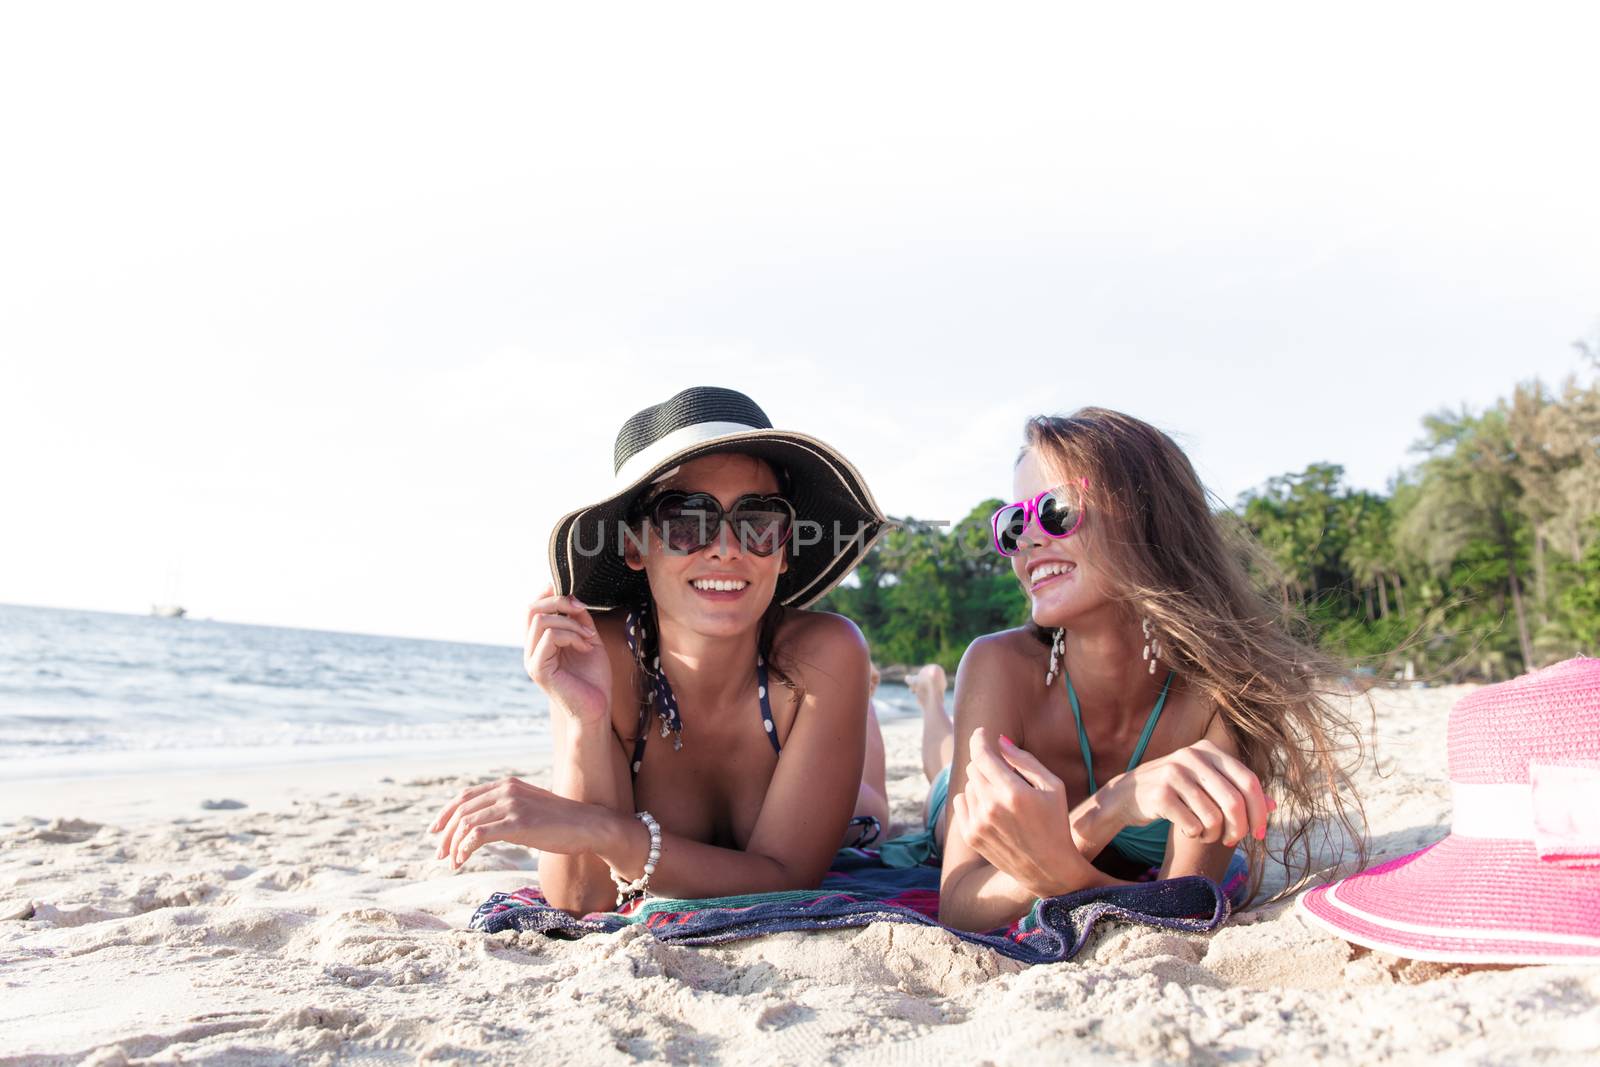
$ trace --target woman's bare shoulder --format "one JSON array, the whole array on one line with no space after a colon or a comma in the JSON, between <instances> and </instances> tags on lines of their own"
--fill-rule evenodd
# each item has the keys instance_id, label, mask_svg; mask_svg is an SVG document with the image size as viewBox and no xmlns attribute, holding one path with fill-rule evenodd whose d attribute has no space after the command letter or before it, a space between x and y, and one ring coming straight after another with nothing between
<instances>
[{"instance_id":1,"label":"woman's bare shoulder","mask_svg":"<svg viewBox=\"0 0 1600 1067\"><path fill-rule=\"evenodd\" d=\"M787 610L779 626L775 638L776 649L792 653L797 659L810 660L818 657L849 656L865 656L867 649L866 641L858 626L846 617L832 612L801 610Z\"/></svg>"},{"instance_id":2,"label":"woman's bare shoulder","mask_svg":"<svg viewBox=\"0 0 1600 1067\"><path fill-rule=\"evenodd\" d=\"M1048 652L1025 627L981 636L971 643L963 655L956 675L957 713L968 707L978 706L1010 708L1014 713L1034 699L1043 675L1042 663Z\"/></svg>"},{"instance_id":3,"label":"woman's bare shoulder","mask_svg":"<svg viewBox=\"0 0 1600 1067\"><path fill-rule=\"evenodd\" d=\"M973 727L982 726L1001 732L1016 732L1020 727L1026 709L1035 702L1043 670L1038 661L1045 651L1024 627L985 635L974 640L963 654L955 679L955 717L958 739L965 739Z\"/></svg>"},{"instance_id":4,"label":"woman's bare shoulder","mask_svg":"<svg viewBox=\"0 0 1600 1067\"><path fill-rule=\"evenodd\" d=\"M1009 674L1024 664L1042 661L1047 657L1048 648L1039 642L1029 627L1023 626L981 636L971 643L962 658L960 670L964 672L971 670L983 671L1000 670Z\"/></svg>"},{"instance_id":5,"label":"woman's bare shoulder","mask_svg":"<svg viewBox=\"0 0 1600 1067\"><path fill-rule=\"evenodd\" d=\"M870 662L866 640L854 622L843 616L827 612L791 610L785 612L774 639L774 667L789 677L794 708L803 699L823 707L836 708L842 714L851 714L865 708Z\"/></svg>"}]
</instances>

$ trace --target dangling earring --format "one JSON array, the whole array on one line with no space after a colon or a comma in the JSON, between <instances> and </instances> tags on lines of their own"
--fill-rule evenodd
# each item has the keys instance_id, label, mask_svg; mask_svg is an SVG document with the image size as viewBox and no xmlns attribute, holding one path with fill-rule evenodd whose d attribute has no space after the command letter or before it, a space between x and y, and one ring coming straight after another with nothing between
<instances>
[{"instance_id":1,"label":"dangling earring","mask_svg":"<svg viewBox=\"0 0 1600 1067\"><path fill-rule=\"evenodd\" d=\"M1143 658L1148 661L1148 673L1154 674L1156 668L1156 664L1161 652L1159 638L1151 621L1146 617L1142 622L1142 629L1146 642L1143 651Z\"/></svg>"},{"instance_id":2,"label":"dangling earring","mask_svg":"<svg viewBox=\"0 0 1600 1067\"><path fill-rule=\"evenodd\" d=\"M1048 687L1059 672L1059 663L1064 650L1064 632L1063 628L1057 628L1054 632L1051 648L1049 666L1045 679L1045 685Z\"/></svg>"}]
</instances>

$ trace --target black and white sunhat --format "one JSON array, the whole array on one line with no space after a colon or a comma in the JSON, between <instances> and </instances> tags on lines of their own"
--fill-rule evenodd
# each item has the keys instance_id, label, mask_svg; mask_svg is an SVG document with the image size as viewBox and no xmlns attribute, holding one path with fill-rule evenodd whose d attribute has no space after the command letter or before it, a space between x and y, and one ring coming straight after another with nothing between
<instances>
[{"instance_id":1,"label":"black and white sunhat","mask_svg":"<svg viewBox=\"0 0 1600 1067\"><path fill-rule=\"evenodd\" d=\"M775 429L762 409L746 395L724 388L695 386L634 415L623 424L614 444L614 489L606 499L568 514L556 523L550 539L550 565L557 595L574 595L590 608L603 611L644 601L649 587L645 575L625 565L620 531L631 517L629 510L642 491L684 462L714 453L737 452L762 458L787 475L785 494L796 511L796 533L787 546L788 568L779 578L774 599L787 607L806 608L836 586L882 535L888 522L857 470L834 448L806 434Z\"/></svg>"}]
</instances>

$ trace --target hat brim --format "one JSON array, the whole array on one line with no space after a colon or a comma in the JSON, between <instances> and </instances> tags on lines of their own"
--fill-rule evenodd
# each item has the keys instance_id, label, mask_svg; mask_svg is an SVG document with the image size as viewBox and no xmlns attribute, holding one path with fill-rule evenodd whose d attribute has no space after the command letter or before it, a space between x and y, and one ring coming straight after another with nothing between
<instances>
[{"instance_id":1,"label":"hat brim","mask_svg":"<svg viewBox=\"0 0 1600 1067\"><path fill-rule=\"evenodd\" d=\"M1453 834L1434 845L1341 880L1306 891L1297 900L1301 913L1318 925L1353 943L1402 957L1443 962L1514 964L1547 963L1600 964L1600 869L1571 866L1540 859L1534 845L1529 841L1468 837Z\"/></svg>"},{"instance_id":2,"label":"hat brim","mask_svg":"<svg viewBox=\"0 0 1600 1067\"><path fill-rule=\"evenodd\" d=\"M783 605L805 609L840 583L884 533L888 522L856 469L825 442L792 431L757 429L698 442L658 458L650 468L598 503L573 511L558 521L552 531L549 548L551 573L558 595L574 595L592 609L604 611L643 600L649 586L643 573L628 567L623 558L621 530L633 499L660 475L678 465L711 454L737 452L756 456L785 469L791 478L788 494L799 521L820 524L821 540L807 545L811 529L797 530L795 539L786 549L789 567L779 579L775 597Z\"/></svg>"}]
</instances>

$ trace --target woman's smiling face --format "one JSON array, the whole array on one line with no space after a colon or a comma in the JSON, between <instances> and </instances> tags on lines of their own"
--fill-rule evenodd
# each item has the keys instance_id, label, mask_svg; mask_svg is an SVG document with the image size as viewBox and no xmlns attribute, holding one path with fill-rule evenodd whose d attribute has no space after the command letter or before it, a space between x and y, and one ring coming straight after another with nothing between
<instances>
[{"instance_id":1,"label":"woman's smiling face","mask_svg":"<svg viewBox=\"0 0 1600 1067\"><path fill-rule=\"evenodd\" d=\"M788 546L762 557L744 547L731 524L724 522L711 542L696 552L681 553L668 550L661 542L660 531L650 526L642 551L632 543L625 544L625 560L632 569L645 571L660 620L670 620L706 637L732 636L755 627L773 599L778 577L786 571ZM749 455L726 452L684 462L668 479L650 489L651 497L670 490L710 494L726 511L743 495L780 493L778 475L765 461Z\"/></svg>"},{"instance_id":2,"label":"woman's smiling face","mask_svg":"<svg viewBox=\"0 0 1600 1067\"><path fill-rule=\"evenodd\" d=\"M1013 571L1030 600L1033 622L1046 628L1067 627L1074 621L1113 602L1106 574L1095 566L1095 516L1086 513L1076 532L1065 538L1053 538L1041 532L1036 520L1031 520L1018 539L1018 551L1011 559ZM1047 490L1058 489L1070 495L1081 480L1071 472L1048 470L1041 462L1037 450L1028 449L1014 468L1013 491L1015 500L1028 501Z\"/></svg>"}]
</instances>

